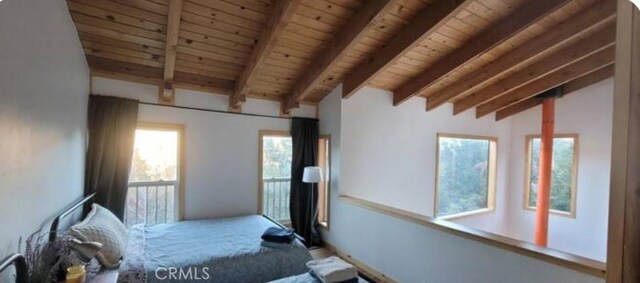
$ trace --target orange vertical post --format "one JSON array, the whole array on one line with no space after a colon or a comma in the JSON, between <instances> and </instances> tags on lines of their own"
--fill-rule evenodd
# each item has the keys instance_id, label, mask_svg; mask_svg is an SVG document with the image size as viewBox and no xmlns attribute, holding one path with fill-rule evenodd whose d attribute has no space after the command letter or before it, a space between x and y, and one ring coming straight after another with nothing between
<instances>
[{"instance_id":1,"label":"orange vertical post","mask_svg":"<svg viewBox=\"0 0 640 283\"><path fill-rule=\"evenodd\" d=\"M539 173L537 193L536 228L535 229L535 244L546 247L548 242L548 226L549 218L550 196L551 185L552 165L553 144L554 132L555 98L549 98L544 100L542 110L542 128L539 163Z\"/></svg>"}]
</instances>

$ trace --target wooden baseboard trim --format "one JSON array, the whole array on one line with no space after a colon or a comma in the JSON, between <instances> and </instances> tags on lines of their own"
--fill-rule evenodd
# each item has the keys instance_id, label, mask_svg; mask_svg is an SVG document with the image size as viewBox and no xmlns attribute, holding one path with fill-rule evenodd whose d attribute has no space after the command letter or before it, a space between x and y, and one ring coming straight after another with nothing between
<instances>
[{"instance_id":1,"label":"wooden baseboard trim","mask_svg":"<svg viewBox=\"0 0 640 283\"><path fill-rule=\"evenodd\" d=\"M356 259L349 254L341 250L332 244L325 241L323 241L324 247L335 254L342 259L348 262L357 268L359 272L377 282L386 283L395 283L399 281L393 279L369 266L362 262Z\"/></svg>"}]
</instances>

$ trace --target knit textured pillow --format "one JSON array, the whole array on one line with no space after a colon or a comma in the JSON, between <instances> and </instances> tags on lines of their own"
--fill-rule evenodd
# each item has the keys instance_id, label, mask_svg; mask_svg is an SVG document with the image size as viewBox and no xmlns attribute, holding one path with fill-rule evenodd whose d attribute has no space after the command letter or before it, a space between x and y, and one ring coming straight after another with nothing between
<instances>
[{"instance_id":1,"label":"knit textured pillow","mask_svg":"<svg viewBox=\"0 0 640 283\"><path fill-rule=\"evenodd\" d=\"M108 268L118 268L126 249L128 237L128 231L122 222L113 214L107 209L97 204L93 204L92 209L85 219L81 222L75 225L70 228L70 234L83 241L99 242L103 245L96 257L102 265Z\"/></svg>"}]
</instances>

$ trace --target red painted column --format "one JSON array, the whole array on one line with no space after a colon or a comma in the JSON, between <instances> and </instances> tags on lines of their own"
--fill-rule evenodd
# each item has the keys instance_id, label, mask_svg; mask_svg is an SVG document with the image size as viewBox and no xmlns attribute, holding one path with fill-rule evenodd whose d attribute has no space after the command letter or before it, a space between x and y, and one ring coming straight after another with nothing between
<instances>
[{"instance_id":1,"label":"red painted column","mask_svg":"<svg viewBox=\"0 0 640 283\"><path fill-rule=\"evenodd\" d=\"M546 247L548 242L548 226L549 218L550 196L552 168L553 139L554 135L554 125L555 103L555 98L544 99L542 110L542 128L539 163L539 175L537 193L536 228L535 229L535 244Z\"/></svg>"}]
</instances>

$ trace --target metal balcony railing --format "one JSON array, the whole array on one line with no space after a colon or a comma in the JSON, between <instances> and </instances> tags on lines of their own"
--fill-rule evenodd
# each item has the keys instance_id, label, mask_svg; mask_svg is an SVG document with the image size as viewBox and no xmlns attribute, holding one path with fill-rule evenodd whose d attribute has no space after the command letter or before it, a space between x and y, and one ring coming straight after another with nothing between
<instances>
[{"instance_id":1,"label":"metal balcony railing","mask_svg":"<svg viewBox=\"0 0 640 283\"><path fill-rule=\"evenodd\" d=\"M290 196L290 178L273 178L263 179L263 213L273 219L285 224L290 222L289 202Z\"/></svg>"}]
</instances>

